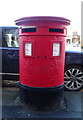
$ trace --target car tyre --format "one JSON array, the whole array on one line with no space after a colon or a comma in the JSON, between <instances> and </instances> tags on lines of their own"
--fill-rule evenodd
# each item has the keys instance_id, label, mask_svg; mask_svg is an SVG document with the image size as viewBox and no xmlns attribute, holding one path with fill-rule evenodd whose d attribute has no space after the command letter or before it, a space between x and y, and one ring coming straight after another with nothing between
<instances>
[{"instance_id":1,"label":"car tyre","mask_svg":"<svg viewBox=\"0 0 83 120\"><path fill-rule=\"evenodd\" d=\"M81 66L77 65L69 65L71 66L67 66L65 67L64 78L64 82L65 90L72 91L78 91L82 89L83 87L83 68Z\"/></svg>"}]
</instances>

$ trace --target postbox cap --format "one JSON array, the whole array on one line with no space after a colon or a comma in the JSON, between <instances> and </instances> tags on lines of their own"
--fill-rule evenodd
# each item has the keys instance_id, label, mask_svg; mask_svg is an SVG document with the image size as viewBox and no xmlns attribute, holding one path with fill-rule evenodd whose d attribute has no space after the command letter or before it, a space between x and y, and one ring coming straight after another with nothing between
<instances>
[{"instance_id":1,"label":"postbox cap","mask_svg":"<svg viewBox=\"0 0 83 120\"><path fill-rule=\"evenodd\" d=\"M32 16L32 17L23 17L23 18L18 19L15 22L16 25L18 25L18 26L22 26L22 25L34 25L35 24L35 25L41 25L43 23L44 25L46 25L46 22L48 24L54 23L55 24L69 25L71 21L63 17L54 17L54 16ZM45 23L45 24L44 23Z\"/></svg>"}]
</instances>

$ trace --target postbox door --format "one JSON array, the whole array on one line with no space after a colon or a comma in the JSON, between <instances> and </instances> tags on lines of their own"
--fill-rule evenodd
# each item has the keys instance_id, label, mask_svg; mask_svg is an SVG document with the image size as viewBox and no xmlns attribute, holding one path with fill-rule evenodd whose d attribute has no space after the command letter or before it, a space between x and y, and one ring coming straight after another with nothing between
<instances>
[{"instance_id":1,"label":"postbox door","mask_svg":"<svg viewBox=\"0 0 83 120\"><path fill-rule=\"evenodd\" d=\"M65 58L64 49L65 48L64 45L65 40L64 42L63 38L60 37L56 38L56 36L41 36L41 50L42 54L41 58L42 57L41 61L42 65L42 71L43 75L42 73L43 77L42 75L43 79L42 78L43 82L43 85L47 87L51 87L56 86L63 84L64 80L63 77L64 79L64 65L63 67L64 63L64 56Z\"/></svg>"}]
</instances>

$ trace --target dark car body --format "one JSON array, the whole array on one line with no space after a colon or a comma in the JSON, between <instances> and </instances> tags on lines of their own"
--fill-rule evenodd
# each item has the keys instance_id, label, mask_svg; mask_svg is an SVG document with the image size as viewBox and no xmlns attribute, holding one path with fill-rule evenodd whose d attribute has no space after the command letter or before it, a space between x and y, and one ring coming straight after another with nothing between
<instances>
[{"instance_id":1,"label":"dark car body","mask_svg":"<svg viewBox=\"0 0 83 120\"><path fill-rule=\"evenodd\" d=\"M2 79L5 80L18 80L19 78L19 58L18 60L19 56L19 48L2 48Z\"/></svg>"},{"instance_id":2,"label":"dark car body","mask_svg":"<svg viewBox=\"0 0 83 120\"><path fill-rule=\"evenodd\" d=\"M18 65L19 59L18 61L19 53L19 49L18 45L15 46L11 40L14 40L14 38L15 37L17 37L17 38L15 38L16 40L18 37L18 32L18 31L17 27L13 27L3 26L5 27L0 27L0 57L2 60L2 69L0 69L0 75L1 75L3 80L12 80L10 79L14 80L18 80L19 70ZM9 39L12 44L11 46L8 42Z\"/></svg>"},{"instance_id":3,"label":"dark car body","mask_svg":"<svg viewBox=\"0 0 83 120\"><path fill-rule=\"evenodd\" d=\"M83 52L81 51L66 51L65 54L65 67L72 65L77 65L83 67L83 61L82 63L83 59ZM77 49L77 48L76 47L76 49Z\"/></svg>"},{"instance_id":4,"label":"dark car body","mask_svg":"<svg viewBox=\"0 0 83 120\"><path fill-rule=\"evenodd\" d=\"M11 34L9 33L11 32L7 33L7 30L13 30L11 29L15 30L12 32L13 36L18 38L18 34L17 36L18 33L14 34L14 33L17 29L17 27L0 27L0 39L2 42L2 46L0 46L0 51L2 51L2 71L0 71L0 75L2 75L2 79L5 80L18 80L19 78L19 47L17 46L11 46L11 47L7 45L7 40L5 39L5 35ZM65 54L65 67L72 65L77 65L83 67L83 61L82 63L83 59L83 54L80 50L79 52L75 51L66 51Z\"/></svg>"}]
</instances>

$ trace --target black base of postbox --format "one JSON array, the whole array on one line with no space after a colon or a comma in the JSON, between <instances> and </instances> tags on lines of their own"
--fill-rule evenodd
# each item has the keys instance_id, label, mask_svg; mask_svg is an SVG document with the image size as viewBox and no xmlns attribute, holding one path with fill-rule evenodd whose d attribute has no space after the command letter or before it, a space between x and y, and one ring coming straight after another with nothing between
<instances>
[{"instance_id":1,"label":"black base of postbox","mask_svg":"<svg viewBox=\"0 0 83 120\"><path fill-rule=\"evenodd\" d=\"M64 94L63 96L64 92L64 85L59 86L57 87L43 88L39 88L29 87L24 85L20 83L19 90L19 97L22 104L23 102L23 105L25 105L30 108L34 110L40 110L47 111L57 109L55 110L62 108L64 105Z\"/></svg>"}]
</instances>

